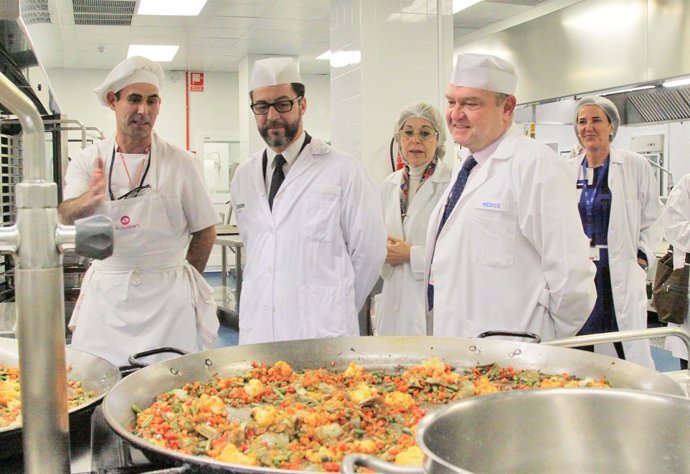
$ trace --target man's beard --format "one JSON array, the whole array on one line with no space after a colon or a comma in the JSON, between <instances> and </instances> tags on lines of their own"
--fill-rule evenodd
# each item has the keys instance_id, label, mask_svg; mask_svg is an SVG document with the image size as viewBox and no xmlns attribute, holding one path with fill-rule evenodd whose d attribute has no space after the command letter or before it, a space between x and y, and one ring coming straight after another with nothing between
<instances>
[{"instance_id":1,"label":"man's beard","mask_svg":"<svg viewBox=\"0 0 690 474\"><path fill-rule=\"evenodd\" d=\"M273 148L283 148L290 144L296 137L299 130L300 123L299 119L293 123L280 119L277 120L271 120L266 122L263 127L259 127L260 134L266 143ZM269 129L276 126L283 127L285 132L281 135L276 136L269 133Z\"/></svg>"}]
</instances>

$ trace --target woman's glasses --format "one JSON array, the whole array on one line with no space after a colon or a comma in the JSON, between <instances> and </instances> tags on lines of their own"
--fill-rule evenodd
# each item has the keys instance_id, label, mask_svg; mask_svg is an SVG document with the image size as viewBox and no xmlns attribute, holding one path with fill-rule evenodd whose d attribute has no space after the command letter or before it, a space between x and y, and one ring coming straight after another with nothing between
<instances>
[{"instance_id":1,"label":"woman's glasses","mask_svg":"<svg viewBox=\"0 0 690 474\"><path fill-rule=\"evenodd\" d=\"M421 141L427 141L434 137L438 136L438 132L434 130L428 129L424 129L417 131L409 129L404 130L400 130L399 134L402 139L408 140L412 140L415 135L418 136Z\"/></svg>"}]
</instances>

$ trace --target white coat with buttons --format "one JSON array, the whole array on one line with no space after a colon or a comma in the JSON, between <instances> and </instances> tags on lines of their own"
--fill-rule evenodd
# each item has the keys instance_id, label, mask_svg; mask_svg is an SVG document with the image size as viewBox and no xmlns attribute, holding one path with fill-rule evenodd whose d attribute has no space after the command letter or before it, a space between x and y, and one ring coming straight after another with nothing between
<instances>
[{"instance_id":1,"label":"white coat with buttons","mask_svg":"<svg viewBox=\"0 0 690 474\"><path fill-rule=\"evenodd\" d=\"M608 178L608 184L612 199L607 237L612 291L617 323L620 331L646 329L648 300L646 290L647 272L638 265L638 250L644 252L651 264L661 240L662 229L660 223L662 205L659 198L658 185L652 168L645 158L636 153L611 147ZM626 360L654 369L648 340L623 342ZM581 177L584 154L568 160L571 171L571 186L575 189L575 181ZM595 351L616 357L612 344L596 346Z\"/></svg>"},{"instance_id":2,"label":"white coat with buttons","mask_svg":"<svg viewBox=\"0 0 690 474\"><path fill-rule=\"evenodd\" d=\"M381 273L383 280L382 293L376 296L375 317L375 332L379 335L426 335L426 287L424 279L424 265L426 233L430 216L449 183L452 170L440 159L434 172L422 185L408 206L406 219L402 219L400 205L400 188L403 170L399 170L389 175L385 180L382 187L382 198L386 227L389 235L403 240L411 245L410 261L400 265L392 266L384 263Z\"/></svg>"},{"instance_id":3,"label":"white coat with buttons","mask_svg":"<svg viewBox=\"0 0 690 474\"><path fill-rule=\"evenodd\" d=\"M510 129L502 138L495 152L480 166L473 171L462 194L437 239L436 234L447 198L448 190L432 214L427 234L426 257L426 276L434 282L434 306L428 327L433 335L475 337L484 331L495 330L525 331L539 334L543 340L573 336L585 322L595 302L594 265L588 258L588 245L577 211L575 193L564 162L549 148Z\"/></svg>"},{"instance_id":4,"label":"white coat with buttons","mask_svg":"<svg viewBox=\"0 0 690 474\"><path fill-rule=\"evenodd\" d=\"M239 313L240 344L301 339L359 335L358 313L377 280L386 252L386 233L376 188L363 167L352 157L315 138L303 150L290 169L273 202L273 211L269 208L262 167L263 150L238 166L231 187L231 199L246 252L246 261Z\"/></svg>"}]
</instances>

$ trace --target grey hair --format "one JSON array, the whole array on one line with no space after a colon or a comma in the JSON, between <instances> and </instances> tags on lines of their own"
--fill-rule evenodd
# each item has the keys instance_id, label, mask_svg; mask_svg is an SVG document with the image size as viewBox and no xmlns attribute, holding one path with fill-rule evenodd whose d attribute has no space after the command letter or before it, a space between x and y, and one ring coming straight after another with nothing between
<instances>
[{"instance_id":1,"label":"grey hair","mask_svg":"<svg viewBox=\"0 0 690 474\"><path fill-rule=\"evenodd\" d=\"M405 106L402 110L394 128L394 132L395 140L398 144L398 148L400 148L400 141L399 134L406 121L410 118L420 118L429 121L438 134L438 143L435 153L435 157L442 159L445 155L445 149L446 133L445 120L437 108L427 103L420 102Z\"/></svg>"},{"instance_id":2,"label":"grey hair","mask_svg":"<svg viewBox=\"0 0 690 474\"><path fill-rule=\"evenodd\" d=\"M612 126L613 130L609 138L609 142L613 141L617 133L620 123L620 116L616 105L610 100L602 96L585 96L579 100L576 106L574 122L574 129L579 142L580 140L577 130L579 111L585 106L590 105L594 105L599 107L603 110Z\"/></svg>"}]
</instances>

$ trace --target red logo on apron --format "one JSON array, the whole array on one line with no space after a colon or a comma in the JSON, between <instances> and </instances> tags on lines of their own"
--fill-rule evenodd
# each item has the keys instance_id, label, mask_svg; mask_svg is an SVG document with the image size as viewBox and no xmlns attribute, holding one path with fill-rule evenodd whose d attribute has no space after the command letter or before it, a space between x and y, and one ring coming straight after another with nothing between
<instances>
[{"instance_id":1,"label":"red logo on apron","mask_svg":"<svg viewBox=\"0 0 690 474\"><path fill-rule=\"evenodd\" d=\"M129 216L126 215L121 217L120 222L121 224L126 226L127 225L130 223L130 219Z\"/></svg>"}]
</instances>

